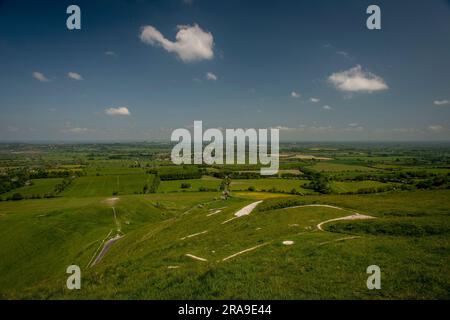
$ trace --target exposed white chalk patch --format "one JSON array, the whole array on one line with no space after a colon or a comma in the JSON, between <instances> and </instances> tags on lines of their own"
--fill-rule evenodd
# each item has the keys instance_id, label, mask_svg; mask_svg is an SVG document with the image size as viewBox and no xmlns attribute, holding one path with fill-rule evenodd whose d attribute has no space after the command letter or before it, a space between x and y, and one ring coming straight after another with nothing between
<instances>
[{"instance_id":1,"label":"exposed white chalk patch","mask_svg":"<svg viewBox=\"0 0 450 320\"><path fill-rule=\"evenodd\" d=\"M222 259L222 261L226 261L226 260L230 259L247 252L254 250L258 248L266 245L270 243L271 242L268 242L246 249L231 255L227 257Z\"/></svg>"},{"instance_id":2,"label":"exposed white chalk patch","mask_svg":"<svg viewBox=\"0 0 450 320\"><path fill-rule=\"evenodd\" d=\"M195 260L204 261L204 262L208 260L204 258L203 258L190 254L185 254L185 256L189 257Z\"/></svg>"},{"instance_id":3,"label":"exposed white chalk patch","mask_svg":"<svg viewBox=\"0 0 450 320\"><path fill-rule=\"evenodd\" d=\"M220 210L217 210L213 212L206 215L208 217L216 214L221 212L223 210L218 209Z\"/></svg>"},{"instance_id":4,"label":"exposed white chalk patch","mask_svg":"<svg viewBox=\"0 0 450 320\"><path fill-rule=\"evenodd\" d=\"M233 217L227 220L222 222L221 224L224 224L229 222L238 218L239 217Z\"/></svg>"},{"instance_id":5,"label":"exposed white chalk patch","mask_svg":"<svg viewBox=\"0 0 450 320\"><path fill-rule=\"evenodd\" d=\"M190 238L203 234L207 233L208 231L206 230L198 233L197 233L186 236L182 238L180 238L180 240L184 240Z\"/></svg>"},{"instance_id":6,"label":"exposed white chalk patch","mask_svg":"<svg viewBox=\"0 0 450 320\"><path fill-rule=\"evenodd\" d=\"M256 207L256 206L262 202L264 202L261 200L256 202L255 202L248 205L241 209L237 212L234 215L237 217L241 217L247 215L249 215Z\"/></svg>"},{"instance_id":7,"label":"exposed white chalk patch","mask_svg":"<svg viewBox=\"0 0 450 320\"><path fill-rule=\"evenodd\" d=\"M244 207L235 213L233 218L231 218L221 223L222 224L228 223L229 222L237 218L239 218L243 216L249 215L256 207L259 204L264 201L261 200L250 204Z\"/></svg>"}]
</instances>

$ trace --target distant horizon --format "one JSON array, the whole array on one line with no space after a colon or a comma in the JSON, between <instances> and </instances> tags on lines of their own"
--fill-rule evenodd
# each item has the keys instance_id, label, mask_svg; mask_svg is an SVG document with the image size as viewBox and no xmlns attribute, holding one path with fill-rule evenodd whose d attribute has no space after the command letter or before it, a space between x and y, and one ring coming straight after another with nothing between
<instances>
[{"instance_id":1,"label":"distant horizon","mask_svg":"<svg viewBox=\"0 0 450 320\"><path fill-rule=\"evenodd\" d=\"M14 140L8 141L4 140L0 140L0 144L100 144L115 144L137 143L173 144L177 144L168 140L154 140ZM396 140L345 140L337 140L333 141L329 140L280 140L280 144L296 143L313 144L344 144L348 143L363 144L450 144L450 140L402 140L404 141ZM206 141L204 144L208 144Z\"/></svg>"}]
</instances>

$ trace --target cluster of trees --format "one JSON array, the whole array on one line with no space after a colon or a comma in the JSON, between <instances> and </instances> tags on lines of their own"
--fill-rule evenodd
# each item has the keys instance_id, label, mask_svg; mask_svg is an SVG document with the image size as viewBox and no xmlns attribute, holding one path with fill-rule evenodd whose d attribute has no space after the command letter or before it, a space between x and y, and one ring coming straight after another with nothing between
<instances>
[{"instance_id":1,"label":"cluster of trees","mask_svg":"<svg viewBox=\"0 0 450 320\"><path fill-rule=\"evenodd\" d=\"M34 194L26 196L25 196L18 192L14 193L10 196L5 198L5 199L0 198L0 201L4 200L5 201L19 201L25 199L35 199L50 198L54 198L58 194L65 190L72 182L74 178L64 178L62 182L56 185L51 193L39 194Z\"/></svg>"},{"instance_id":2,"label":"cluster of trees","mask_svg":"<svg viewBox=\"0 0 450 320\"><path fill-rule=\"evenodd\" d=\"M236 179L260 179L261 177L260 172L244 171L216 171L218 172L213 172L211 175L217 178L223 179L228 176L229 178Z\"/></svg>"},{"instance_id":3,"label":"cluster of trees","mask_svg":"<svg viewBox=\"0 0 450 320\"><path fill-rule=\"evenodd\" d=\"M304 195L303 193L298 191L294 188L290 191L280 190L275 187L276 186L272 186L270 189L266 189L264 188L259 191L263 192L278 193L297 195ZM252 192L257 191L255 187L253 186L249 186L246 190Z\"/></svg>"},{"instance_id":4,"label":"cluster of trees","mask_svg":"<svg viewBox=\"0 0 450 320\"><path fill-rule=\"evenodd\" d=\"M26 197L18 193L14 194L3 200L15 200L13 201L21 200L26 198L29 199L50 198L61 192L70 185L73 176L80 176L85 175L85 171L77 171L63 170L51 171L43 168L35 169L22 168L18 169L11 169L0 175L0 194L2 194L18 188L33 184L31 179L60 178L65 178L60 184L56 185L52 193L40 195L41 194L34 194Z\"/></svg>"},{"instance_id":5,"label":"cluster of trees","mask_svg":"<svg viewBox=\"0 0 450 320\"><path fill-rule=\"evenodd\" d=\"M24 169L12 169L14 170L9 170L4 173L5 174L0 175L0 194L5 193L14 189L25 186L27 182L30 178L28 172Z\"/></svg>"},{"instance_id":6,"label":"cluster of trees","mask_svg":"<svg viewBox=\"0 0 450 320\"><path fill-rule=\"evenodd\" d=\"M67 178L73 176L78 176L76 177L82 176L86 174L84 171L78 170L56 170L52 171L40 168L39 169L31 170L29 174L29 178L31 179L35 179L56 178Z\"/></svg>"},{"instance_id":7,"label":"cluster of trees","mask_svg":"<svg viewBox=\"0 0 450 320\"><path fill-rule=\"evenodd\" d=\"M187 189L191 188L191 184L189 183L181 183L181 189Z\"/></svg>"},{"instance_id":8,"label":"cluster of trees","mask_svg":"<svg viewBox=\"0 0 450 320\"><path fill-rule=\"evenodd\" d=\"M72 183L73 179L71 178L65 178L61 183L57 184L54 188L54 193L57 194L61 193L63 191Z\"/></svg>"},{"instance_id":9,"label":"cluster of trees","mask_svg":"<svg viewBox=\"0 0 450 320\"><path fill-rule=\"evenodd\" d=\"M420 189L425 189L450 188L450 174L440 174L423 171L405 171L403 172L397 172L393 174L385 175L359 175L353 178L339 179L342 181L359 181L368 180L377 181L385 183L391 182L395 182L403 184L399 188L402 190L411 190L415 188ZM366 193L383 192L392 190L393 186L385 186L387 187L371 188L367 188L361 189L353 193Z\"/></svg>"},{"instance_id":10,"label":"cluster of trees","mask_svg":"<svg viewBox=\"0 0 450 320\"><path fill-rule=\"evenodd\" d=\"M0 201L18 201L26 199L37 199L50 198L54 198L56 194L52 193L45 194L39 195L41 194L35 194L27 196L25 196L18 192L17 192L13 194L12 195L5 198L4 199L0 197Z\"/></svg>"},{"instance_id":11,"label":"cluster of trees","mask_svg":"<svg viewBox=\"0 0 450 320\"><path fill-rule=\"evenodd\" d=\"M378 187L371 187L358 189L356 192L348 192L345 194L361 194L380 193L387 192L391 191L398 190L398 189L403 191L412 190L416 188L412 185L404 184L399 185L401 186L389 185Z\"/></svg>"},{"instance_id":12,"label":"cluster of trees","mask_svg":"<svg viewBox=\"0 0 450 320\"><path fill-rule=\"evenodd\" d=\"M158 174L156 174L153 179L150 185L149 185L146 183L143 187L143 194L152 193L156 193L159 187L161 180Z\"/></svg>"},{"instance_id":13,"label":"cluster of trees","mask_svg":"<svg viewBox=\"0 0 450 320\"><path fill-rule=\"evenodd\" d=\"M180 180L197 179L201 178L204 173L202 170L198 170L197 168L192 168L186 169L182 168L180 169L167 170L159 169L153 169L147 170L148 175L149 174L153 174L158 175L161 181L176 180Z\"/></svg>"},{"instance_id":14,"label":"cluster of trees","mask_svg":"<svg viewBox=\"0 0 450 320\"><path fill-rule=\"evenodd\" d=\"M365 194L378 193L391 191L396 189L396 187L392 185L387 185L389 186L377 187L370 187L358 189L357 191L352 191L344 193L346 194Z\"/></svg>"},{"instance_id":15,"label":"cluster of trees","mask_svg":"<svg viewBox=\"0 0 450 320\"><path fill-rule=\"evenodd\" d=\"M341 178L337 177L333 178L336 180L343 181L361 181L368 180L377 181L385 183L387 182L410 183L417 179L427 179L439 176L439 174L434 173L423 170L417 171L403 171L393 172L386 174L362 174L352 177Z\"/></svg>"},{"instance_id":16,"label":"cluster of trees","mask_svg":"<svg viewBox=\"0 0 450 320\"><path fill-rule=\"evenodd\" d=\"M304 203L303 201L298 199L299 198L296 198L292 199L273 199L265 201L256 207L256 211L259 212L269 211L279 209L296 206L303 205Z\"/></svg>"},{"instance_id":17,"label":"cluster of trees","mask_svg":"<svg viewBox=\"0 0 450 320\"><path fill-rule=\"evenodd\" d=\"M24 198L22 194L18 193L14 193L13 195L8 197L4 199L0 197L0 201L16 201L23 200Z\"/></svg>"},{"instance_id":18,"label":"cluster of trees","mask_svg":"<svg viewBox=\"0 0 450 320\"><path fill-rule=\"evenodd\" d=\"M449 189L450 187L450 178L449 174L445 175L437 175L431 178L426 179L418 182L415 184L416 188L421 189L430 189L445 188Z\"/></svg>"},{"instance_id":19,"label":"cluster of trees","mask_svg":"<svg viewBox=\"0 0 450 320\"><path fill-rule=\"evenodd\" d=\"M302 167L301 170L304 173L304 177L310 181L309 183L303 186L304 188L313 190L319 193L323 194L327 194L331 193L331 190L329 182L329 178L324 174L323 173L312 170L306 167Z\"/></svg>"}]
</instances>

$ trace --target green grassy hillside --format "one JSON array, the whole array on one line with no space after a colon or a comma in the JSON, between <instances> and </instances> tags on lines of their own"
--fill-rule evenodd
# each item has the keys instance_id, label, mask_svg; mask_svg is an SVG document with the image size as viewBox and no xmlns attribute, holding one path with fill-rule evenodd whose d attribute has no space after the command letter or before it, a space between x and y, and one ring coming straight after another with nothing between
<instances>
[{"instance_id":1,"label":"green grassy hillside","mask_svg":"<svg viewBox=\"0 0 450 320\"><path fill-rule=\"evenodd\" d=\"M263 198L266 209L262 211L254 210L250 215L232 219L235 212L259 198L258 193L238 193L230 200L221 200L218 193L198 192L121 196L117 199L108 197L30 200L0 203L0 249L2 256L0 263L0 295L4 298L62 298L163 299L167 298L184 299L229 298L233 299L364 298L374 299L397 298L449 298L450 279L446 269L450 262L448 233L450 229L447 212L441 208L448 207L449 191L440 192L392 193L380 198L374 195L352 196L341 202L339 196L296 196ZM76 291L65 290L65 268L72 263L82 268L82 290ZM366 267L375 263L382 268L383 290L370 292L366 287ZM87 266L107 236L112 237L117 232L118 224L124 237L115 243L98 264L92 267ZM329 223L323 232L315 226L325 220L351 215L356 211L378 217L373 220ZM267 210L268 204L281 203L294 200L300 203L314 203L338 205L346 210L325 207L302 207ZM398 231L402 226L412 224L425 230L436 230L436 224L440 225L439 231L407 234ZM385 204L394 202L399 209L394 219L391 206ZM187 253L206 260L202 261L186 256ZM112 210L113 205L118 216L115 222ZM295 242L289 246L282 243L287 240ZM412 199L420 200L412 205Z\"/></svg>"}]
</instances>

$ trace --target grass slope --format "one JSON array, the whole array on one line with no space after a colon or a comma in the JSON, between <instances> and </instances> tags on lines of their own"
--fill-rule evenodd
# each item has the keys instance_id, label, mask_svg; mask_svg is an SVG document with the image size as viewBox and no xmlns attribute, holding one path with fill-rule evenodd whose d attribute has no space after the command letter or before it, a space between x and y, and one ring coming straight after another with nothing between
<instances>
[{"instance_id":1,"label":"grass slope","mask_svg":"<svg viewBox=\"0 0 450 320\"><path fill-rule=\"evenodd\" d=\"M205 299L224 298L237 299L362 298L375 299L398 298L419 299L450 298L450 276L448 272L450 243L447 232L450 190L435 192L412 192L342 197L335 195L326 196L284 197L268 198L266 193L236 193L234 198L225 201L218 198L219 193L198 192L123 196L114 204L124 237L113 246L98 265L92 268L86 267L102 240L115 227L110 204L104 197L33 200L22 201L14 204L0 202L0 249L2 256L0 263L0 296L4 298L104 298L119 299L146 298ZM260 211L256 210L249 215L223 223L233 217L236 211L257 199L259 194L263 196L265 202L277 202L297 199L306 203L321 203L338 205L351 211L320 207L309 207ZM324 233L314 227L322 221L351 214L353 210L378 216L374 221L342 222L328 225ZM70 264L78 264L82 269L82 291L65 290L65 268ZM378 264L382 270L382 291L369 291L366 287L366 267L372 264ZM410 223L429 231L441 224L440 232L428 232L410 234L398 231ZM253 247L257 248L224 261L226 257ZM204 262L186 257L188 253L208 260ZM294 240L294 245L286 246L281 243L286 240ZM358 235L354 239L339 241L349 235Z\"/></svg>"}]
</instances>

